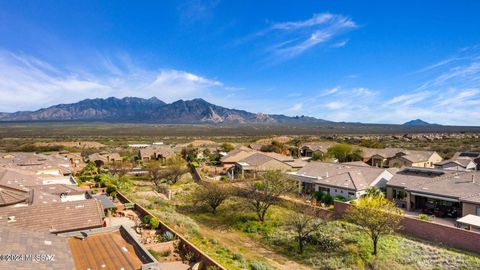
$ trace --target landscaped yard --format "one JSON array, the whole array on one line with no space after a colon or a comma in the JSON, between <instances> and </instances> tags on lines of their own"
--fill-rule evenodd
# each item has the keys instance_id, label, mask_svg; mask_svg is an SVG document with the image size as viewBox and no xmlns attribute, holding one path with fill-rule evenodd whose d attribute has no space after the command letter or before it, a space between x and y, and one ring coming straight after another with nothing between
<instances>
[{"instance_id":1,"label":"landscaped yard","mask_svg":"<svg viewBox=\"0 0 480 270\"><path fill-rule=\"evenodd\" d=\"M145 197L144 193L136 193L147 191L148 187L136 187L127 193L130 198L148 208L165 222L183 234L200 248L228 269L395 269L480 269L480 259L465 252L451 250L428 243L398 235L386 236L379 241L379 256L371 256L372 244L370 239L359 227L343 221L330 221L323 225L318 233L311 238L302 255L298 253L298 247L292 231L286 227L286 218L292 210L279 206L271 207L264 223L258 221L256 214L249 206L245 198L231 197L212 214L208 209L193 205L191 193L199 187L187 176L171 187L174 193L173 198L170 202L154 197Z\"/></svg>"}]
</instances>

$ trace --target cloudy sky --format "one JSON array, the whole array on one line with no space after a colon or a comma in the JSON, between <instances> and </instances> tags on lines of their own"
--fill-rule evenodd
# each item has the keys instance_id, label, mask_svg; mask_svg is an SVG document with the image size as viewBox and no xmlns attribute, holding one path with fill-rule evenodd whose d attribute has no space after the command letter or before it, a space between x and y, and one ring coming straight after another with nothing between
<instances>
[{"instance_id":1,"label":"cloudy sky","mask_svg":"<svg viewBox=\"0 0 480 270\"><path fill-rule=\"evenodd\" d=\"M246 1L129 1L125 2L73 1L0 1L0 111L7 112L36 109L60 103L71 103L87 98L116 96L157 97L167 102L200 97L218 105L257 112L312 116L335 121L356 121L374 123L400 123L417 118L441 124L480 125L480 2L476 1L375 1L278 1Z\"/></svg>"}]
</instances>

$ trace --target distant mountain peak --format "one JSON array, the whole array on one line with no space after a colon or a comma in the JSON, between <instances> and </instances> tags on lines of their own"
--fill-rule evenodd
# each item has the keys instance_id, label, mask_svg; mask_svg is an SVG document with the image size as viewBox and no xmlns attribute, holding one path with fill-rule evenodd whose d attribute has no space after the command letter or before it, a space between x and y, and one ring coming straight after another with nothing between
<instances>
[{"instance_id":1,"label":"distant mountain peak","mask_svg":"<svg viewBox=\"0 0 480 270\"><path fill-rule=\"evenodd\" d=\"M436 124L432 124L427 122L420 119L414 119L416 120L412 120L404 123L403 125L414 126L423 126L434 125Z\"/></svg>"},{"instance_id":2,"label":"distant mountain peak","mask_svg":"<svg viewBox=\"0 0 480 270\"><path fill-rule=\"evenodd\" d=\"M178 100L169 104L162 101L155 97L146 99L135 97L127 97L121 98L109 97L105 98L86 99L73 104L61 104L33 111L27 111L11 113L0 113L0 121L96 121L162 123L167 124L203 124L208 123L215 124L219 123L226 124L262 124L276 123L299 124L313 124L330 122L328 121L311 117L291 117L283 115L272 115L260 113L253 113L242 110L231 109L213 104L201 98L197 98L190 100Z\"/></svg>"}]
</instances>

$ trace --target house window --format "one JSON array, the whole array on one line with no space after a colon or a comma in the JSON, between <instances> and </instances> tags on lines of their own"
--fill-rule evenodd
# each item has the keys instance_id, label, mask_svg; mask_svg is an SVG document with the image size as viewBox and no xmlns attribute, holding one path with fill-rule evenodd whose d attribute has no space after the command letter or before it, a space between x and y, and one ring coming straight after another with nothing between
<instances>
[{"instance_id":1,"label":"house window","mask_svg":"<svg viewBox=\"0 0 480 270\"><path fill-rule=\"evenodd\" d=\"M342 190L339 192L343 194L343 190Z\"/></svg>"},{"instance_id":2,"label":"house window","mask_svg":"<svg viewBox=\"0 0 480 270\"><path fill-rule=\"evenodd\" d=\"M479 216L480 216L480 207L477 207L476 210L476 215Z\"/></svg>"},{"instance_id":3,"label":"house window","mask_svg":"<svg viewBox=\"0 0 480 270\"><path fill-rule=\"evenodd\" d=\"M399 190L393 189L393 198L398 200L402 200L405 199L406 195L406 192L402 190Z\"/></svg>"},{"instance_id":4,"label":"house window","mask_svg":"<svg viewBox=\"0 0 480 270\"><path fill-rule=\"evenodd\" d=\"M336 188L335 191L336 192L338 192Z\"/></svg>"},{"instance_id":5,"label":"house window","mask_svg":"<svg viewBox=\"0 0 480 270\"><path fill-rule=\"evenodd\" d=\"M354 197L354 193L352 192L348 192L348 196L350 197Z\"/></svg>"}]
</instances>

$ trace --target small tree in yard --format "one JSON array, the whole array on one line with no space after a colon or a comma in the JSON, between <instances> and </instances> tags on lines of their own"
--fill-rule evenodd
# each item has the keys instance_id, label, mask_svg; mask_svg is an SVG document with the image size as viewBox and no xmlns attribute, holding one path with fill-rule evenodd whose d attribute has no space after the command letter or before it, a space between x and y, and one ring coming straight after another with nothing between
<instances>
[{"instance_id":1,"label":"small tree in yard","mask_svg":"<svg viewBox=\"0 0 480 270\"><path fill-rule=\"evenodd\" d=\"M211 208L213 214L215 214L217 209L231 194L230 189L221 184L205 183L194 195L194 201L198 203L205 204Z\"/></svg>"},{"instance_id":2,"label":"small tree in yard","mask_svg":"<svg viewBox=\"0 0 480 270\"><path fill-rule=\"evenodd\" d=\"M177 156L173 157L166 160L167 179L172 183L176 183L180 177L181 176L187 172L186 161L181 158Z\"/></svg>"},{"instance_id":3,"label":"small tree in yard","mask_svg":"<svg viewBox=\"0 0 480 270\"><path fill-rule=\"evenodd\" d=\"M370 187L366 189L365 197L366 196L371 197L375 197L379 196L380 197L384 197L384 195L382 191L376 187Z\"/></svg>"},{"instance_id":4,"label":"small tree in yard","mask_svg":"<svg viewBox=\"0 0 480 270\"><path fill-rule=\"evenodd\" d=\"M250 182L247 187L246 195L249 199L250 204L254 207L260 221L264 222L266 214L271 205L275 203L280 196L292 191L295 189L295 183L286 175L280 171L268 171L262 175L261 180L257 181Z\"/></svg>"},{"instance_id":5,"label":"small tree in yard","mask_svg":"<svg viewBox=\"0 0 480 270\"><path fill-rule=\"evenodd\" d=\"M377 255L377 243L381 236L392 233L398 226L403 214L402 210L396 207L394 203L381 196L365 196L357 201L357 203L346 212L345 217L348 221L359 225L371 237L373 244L373 255Z\"/></svg>"},{"instance_id":6,"label":"small tree in yard","mask_svg":"<svg viewBox=\"0 0 480 270\"><path fill-rule=\"evenodd\" d=\"M291 228L295 233L299 248L299 253L302 254L306 243L311 234L317 232L322 225L326 222L315 213L315 209L310 207L302 209L295 209L293 213L288 216L287 221L287 226Z\"/></svg>"},{"instance_id":7,"label":"small tree in yard","mask_svg":"<svg viewBox=\"0 0 480 270\"><path fill-rule=\"evenodd\" d=\"M162 167L162 165L160 161L151 161L146 165L146 169L148 172L149 179L151 180L154 185L156 190L159 188L162 181L166 176L166 172L165 171Z\"/></svg>"}]
</instances>

